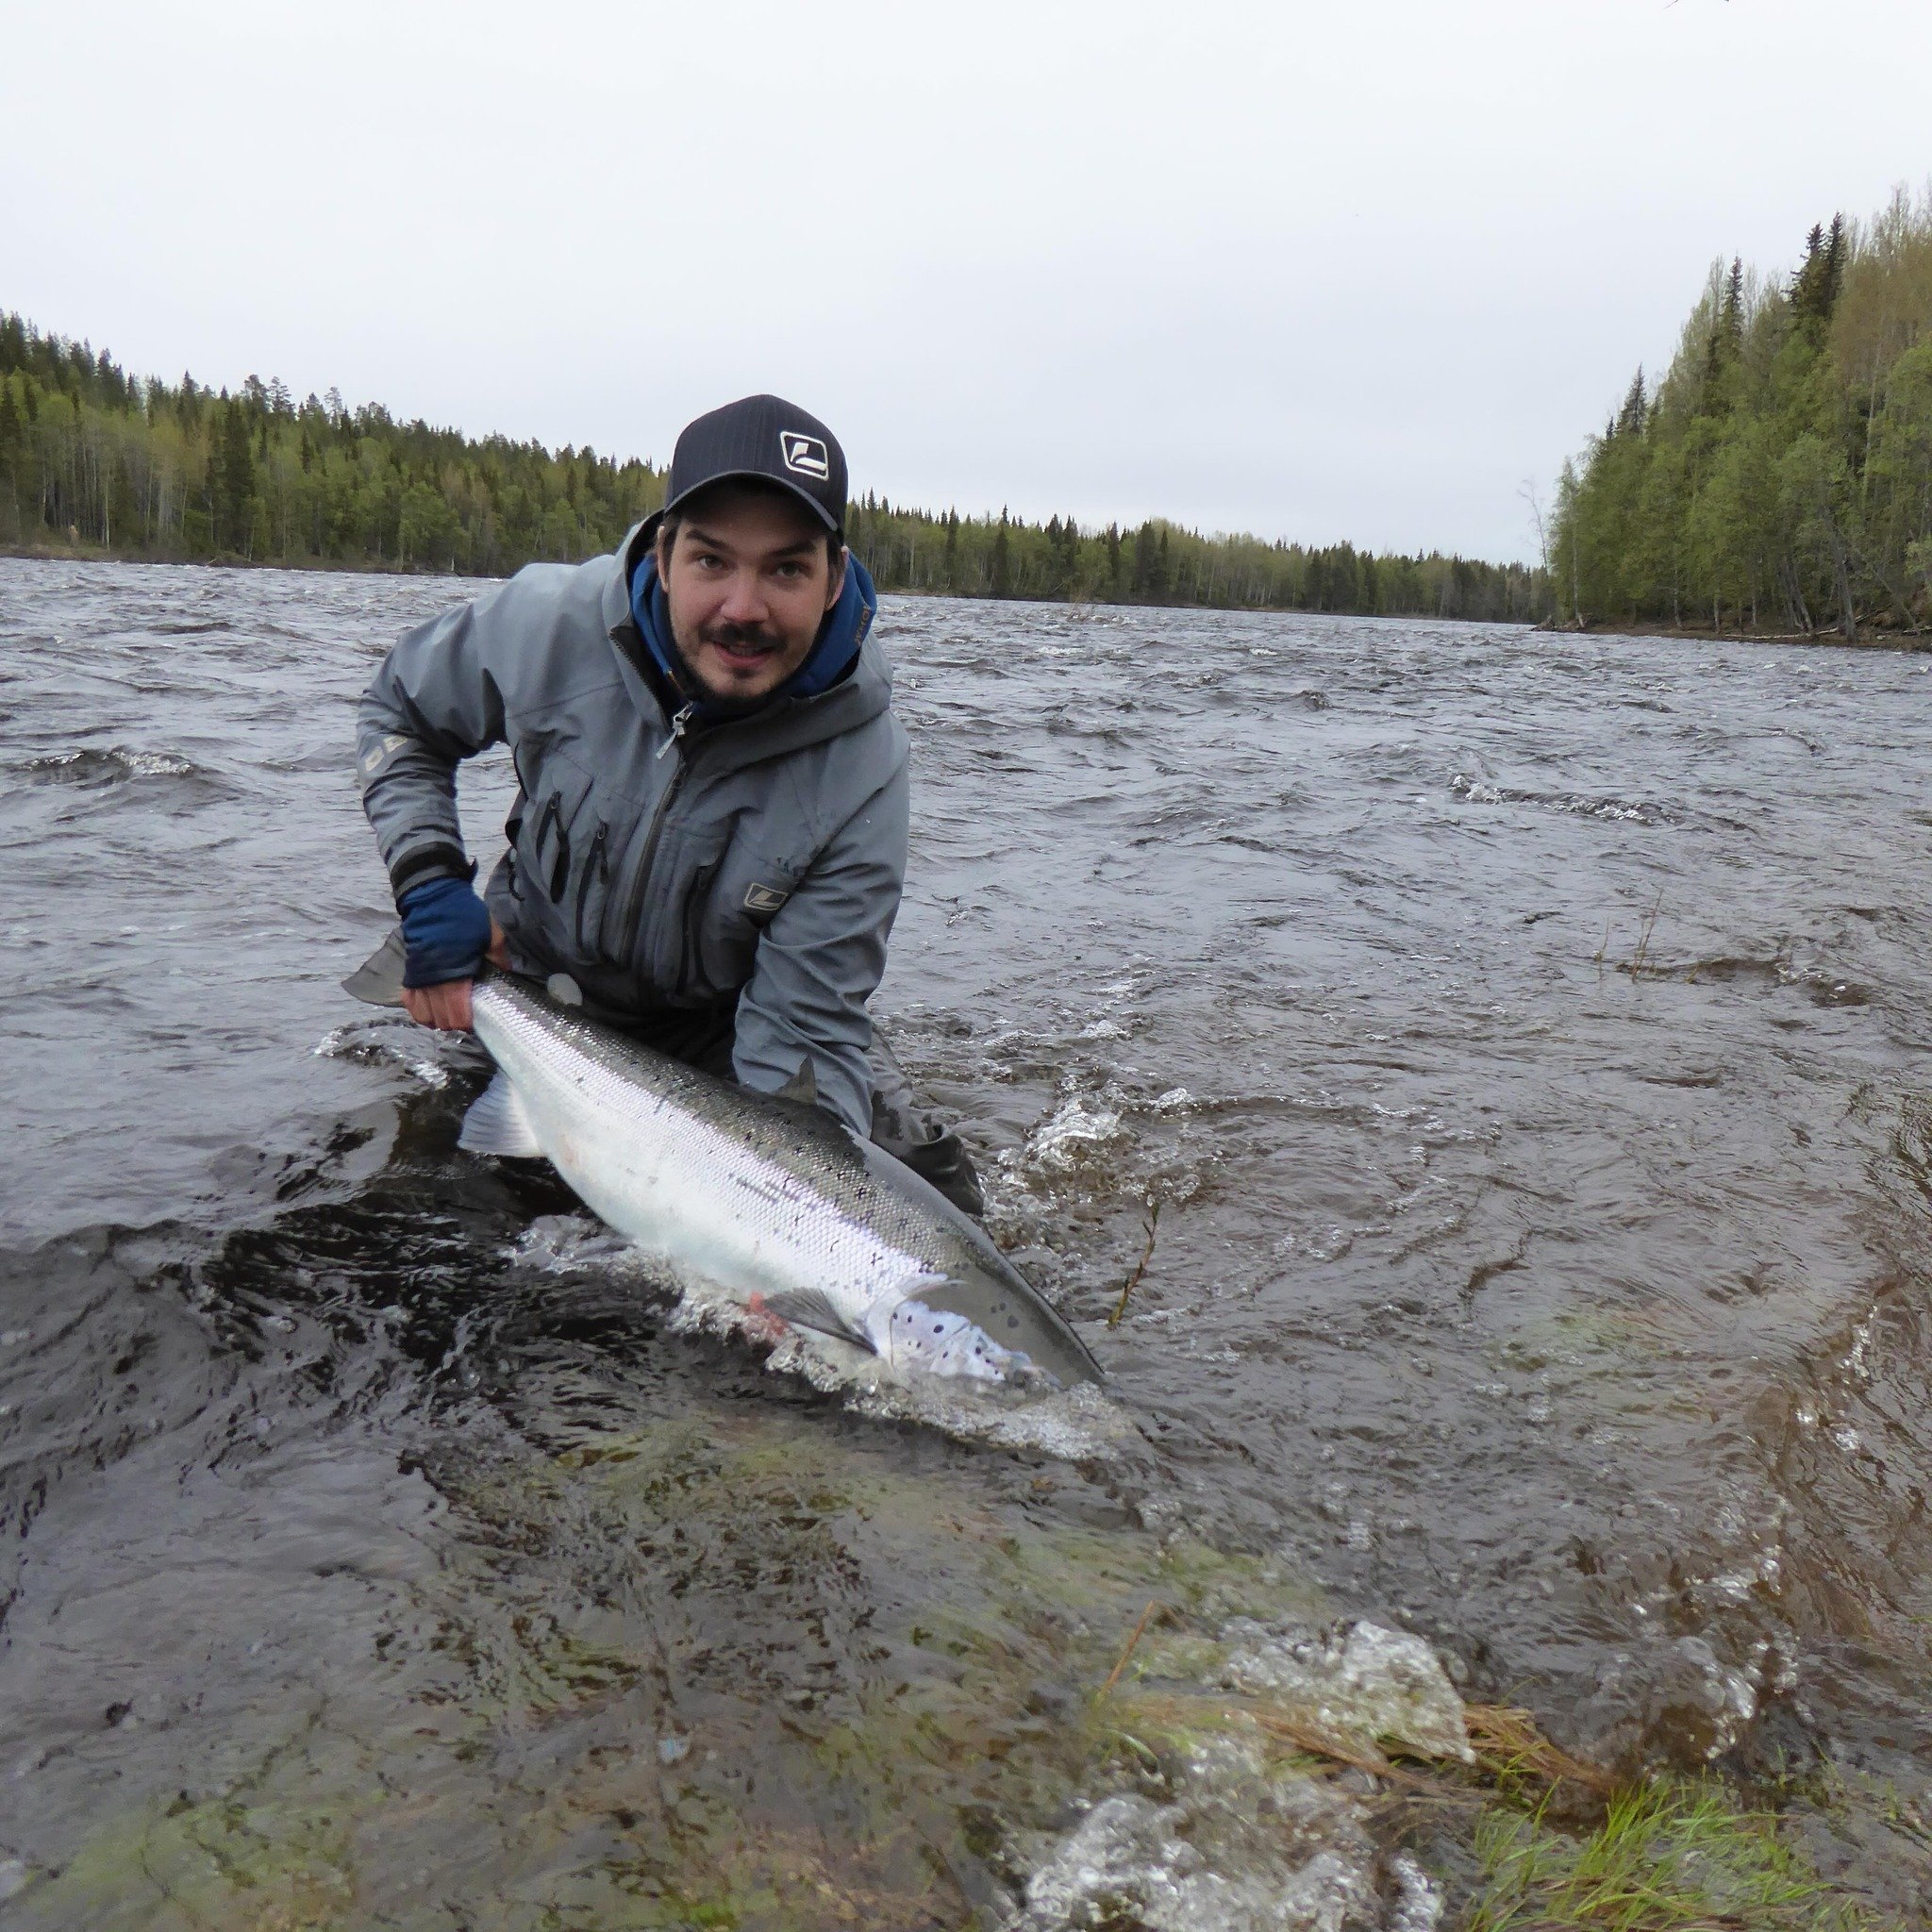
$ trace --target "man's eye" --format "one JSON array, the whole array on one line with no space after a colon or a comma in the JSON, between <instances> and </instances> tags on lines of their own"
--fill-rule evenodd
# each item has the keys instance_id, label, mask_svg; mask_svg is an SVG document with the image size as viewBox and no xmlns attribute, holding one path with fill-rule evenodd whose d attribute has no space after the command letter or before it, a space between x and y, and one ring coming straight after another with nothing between
<instances>
[{"instance_id":1,"label":"man's eye","mask_svg":"<svg viewBox=\"0 0 1932 1932\"><path fill-rule=\"evenodd\" d=\"M713 554L698 553L694 559L697 567L703 570L712 570L723 568L723 559Z\"/></svg>"},{"instance_id":2,"label":"man's eye","mask_svg":"<svg viewBox=\"0 0 1932 1932\"><path fill-rule=\"evenodd\" d=\"M788 561L777 566L777 573L780 576L794 580L806 575L805 566L795 561Z\"/></svg>"}]
</instances>

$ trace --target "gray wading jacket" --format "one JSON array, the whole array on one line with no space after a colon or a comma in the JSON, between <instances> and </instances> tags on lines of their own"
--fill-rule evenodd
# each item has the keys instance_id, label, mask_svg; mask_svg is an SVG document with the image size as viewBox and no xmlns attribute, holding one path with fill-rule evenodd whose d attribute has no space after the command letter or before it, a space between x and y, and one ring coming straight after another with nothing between
<instances>
[{"instance_id":1,"label":"gray wading jacket","mask_svg":"<svg viewBox=\"0 0 1932 1932\"><path fill-rule=\"evenodd\" d=\"M821 1102L864 1138L873 1125L867 1000L880 979L908 858L908 740L890 708L891 675L875 641L864 636L853 672L818 696L780 699L750 718L676 731L643 668L649 661L628 603L629 572L646 530L638 525L615 554L574 566L531 564L503 586L404 635L360 702L358 753L364 804L398 896L422 879L467 874L454 791L458 761L500 741L510 746L521 791L505 827L508 847L485 891L519 972L572 974L593 1011L644 1022L736 1018L731 1069L744 1086L775 1092L809 1062Z\"/></svg>"}]
</instances>

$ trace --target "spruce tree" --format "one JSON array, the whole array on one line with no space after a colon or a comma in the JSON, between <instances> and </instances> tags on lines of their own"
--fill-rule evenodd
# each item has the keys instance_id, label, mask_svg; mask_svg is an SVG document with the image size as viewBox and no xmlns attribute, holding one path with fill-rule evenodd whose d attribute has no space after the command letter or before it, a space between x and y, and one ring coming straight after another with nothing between
<instances>
[{"instance_id":1,"label":"spruce tree","mask_svg":"<svg viewBox=\"0 0 1932 1932\"><path fill-rule=\"evenodd\" d=\"M220 548L238 553L245 552L249 541L255 483L255 465L245 411L241 404L230 401L223 406L219 464L214 490L215 541Z\"/></svg>"}]
</instances>

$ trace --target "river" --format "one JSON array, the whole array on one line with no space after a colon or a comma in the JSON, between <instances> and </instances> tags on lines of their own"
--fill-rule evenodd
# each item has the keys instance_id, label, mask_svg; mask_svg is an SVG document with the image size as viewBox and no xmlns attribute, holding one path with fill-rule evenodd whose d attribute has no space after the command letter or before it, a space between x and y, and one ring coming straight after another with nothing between
<instances>
[{"instance_id":1,"label":"river","mask_svg":"<svg viewBox=\"0 0 1932 1932\"><path fill-rule=\"evenodd\" d=\"M1132 1440L1071 1460L881 1419L771 1372L742 1343L682 1328L558 1187L460 1156L454 1130L480 1078L473 1051L354 1007L338 989L391 917L352 779L353 699L397 632L478 587L437 579L0 560L0 806L8 859L0 1199L0 1922L36 1925L954 1925L995 1922L1108 1777L1083 1711L1144 1602L1362 1617L1426 1638L1470 1695L1527 1706L1562 1742L1620 1768L1714 1766L1788 1802L1821 1872L1892 1909L1925 1879L1932 1723L1928 1260L1932 1260L1932 658L1870 651L1591 638L1417 622L888 599L880 620L915 758L913 862L877 1014L903 1058L983 1158L994 1234L1092 1341ZM474 850L491 858L508 787L498 759L463 791Z\"/></svg>"}]
</instances>

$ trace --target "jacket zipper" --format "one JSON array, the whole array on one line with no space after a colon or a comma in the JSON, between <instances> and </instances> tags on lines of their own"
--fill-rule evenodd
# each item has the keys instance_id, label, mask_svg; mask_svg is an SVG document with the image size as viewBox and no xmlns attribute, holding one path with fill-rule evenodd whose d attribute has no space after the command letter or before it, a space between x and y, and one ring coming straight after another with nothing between
<instances>
[{"instance_id":1,"label":"jacket zipper","mask_svg":"<svg viewBox=\"0 0 1932 1932\"><path fill-rule=\"evenodd\" d=\"M702 966L697 917L703 900L718 870L715 864L701 869L694 874L683 904L681 920L682 939L679 971L680 989L689 988L700 978Z\"/></svg>"},{"instance_id":2,"label":"jacket zipper","mask_svg":"<svg viewBox=\"0 0 1932 1932\"><path fill-rule=\"evenodd\" d=\"M545 804L533 839L532 857L539 879L543 879L541 850L547 833L554 827L558 838L558 852L549 873L549 896L554 905L560 902L568 875L569 862L568 841L560 818L560 793L553 793Z\"/></svg>"},{"instance_id":3,"label":"jacket zipper","mask_svg":"<svg viewBox=\"0 0 1932 1932\"><path fill-rule=\"evenodd\" d=\"M578 951L582 953L586 946L584 922L588 894L594 874L608 882L609 869L607 848L608 828L607 824L600 822L579 877L576 896L575 918L575 933Z\"/></svg>"},{"instance_id":4,"label":"jacket zipper","mask_svg":"<svg viewBox=\"0 0 1932 1932\"><path fill-rule=\"evenodd\" d=\"M690 758L683 741L696 706L688 702L673 718L667 741L655 756L660 759L675 747L678 760L676 769L663 791L653 815L640 864L625 907L624 923L619 937L629 957L635 958L637 929L646 888L666 817L685 783L690 768Z\"/></svg>"}]
</instances>

